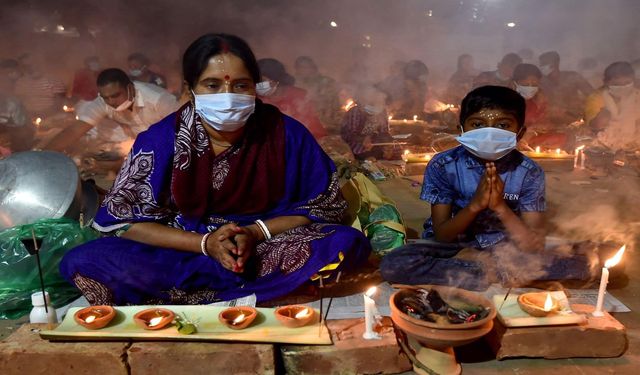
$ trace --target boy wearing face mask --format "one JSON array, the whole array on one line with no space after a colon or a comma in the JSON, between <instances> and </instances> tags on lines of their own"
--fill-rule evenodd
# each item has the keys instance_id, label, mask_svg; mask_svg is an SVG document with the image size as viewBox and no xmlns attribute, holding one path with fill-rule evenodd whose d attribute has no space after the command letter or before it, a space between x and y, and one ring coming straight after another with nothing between
<instances>
[{"instance_id":1,"label":"boy wearing face mask","mask_svg":"<svg viewBox=\"0 0 640 375\"><path fill-rule=\"evenodd\" d=\"M394 283L452 285L468 289L485 289L491 282L492 272L485 268L487 264L503 265L496 257L506 254L505 243L521 259L527 255L535 258L544 247L545 178L542 168L515 149L517 141L525 133L525 99L515 91L506 87L484 86L471 91L462 101L460 119L462 133L457 139L462 145L436 155L427 166L420 198L431 203L431 216L424 224L423 240L394 250L381 261L381 274L387 280ZM537 276L538 279L555 279L565 277L552 268ZM471 254L484 262L466 258ZM471 250L460 252L464 247L482 251ZM547 264L556 264L552 259Z\"/></svg>"},{"instance_id":2,"label":"boy wearing face mask","mask_svg":"<svg viewBox=\"0 0 640 375\"><path fill-rule=\"evenodd\" d=\"M587 98L585 110L585 122L597 136L598 142L614 151L625 150L634 150L638 148L638 130L640 130L640 90L634 87L635 75L632 66L627 62L615 62L606 68L604 74L604 86L599 89Z\"/></svg>"}]
</instances>

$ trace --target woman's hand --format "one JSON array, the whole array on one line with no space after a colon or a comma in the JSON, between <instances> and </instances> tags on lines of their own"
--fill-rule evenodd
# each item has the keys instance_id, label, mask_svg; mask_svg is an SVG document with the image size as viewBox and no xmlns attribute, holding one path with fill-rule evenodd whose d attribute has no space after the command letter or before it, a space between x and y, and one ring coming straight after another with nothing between
<instances>
[{"instance_id":1,"label":"woman's hand","mask_svg":"<svg viewBox=\"0 0 640 375\"><path fill-rule=\"evenodd\" d=\"M239 273L243 272L248 259L254 250L259 237L253 229L249 227L241 227L234 223L226 224L216 230L207 240L206 247L208 253L228 270Z\"/></svg>"}]
</instances>

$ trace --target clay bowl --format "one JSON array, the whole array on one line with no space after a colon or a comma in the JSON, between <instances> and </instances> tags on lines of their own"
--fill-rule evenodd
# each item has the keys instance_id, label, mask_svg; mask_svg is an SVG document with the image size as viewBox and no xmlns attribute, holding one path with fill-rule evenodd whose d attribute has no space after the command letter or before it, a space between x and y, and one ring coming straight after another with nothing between
<instances>
[{"instance_id":1,"label":"clay bowl","mask_svg":"<svg viewBox=\"0 0 640 375\"><path fill-rule=\"evenodd\" d=\"M104 327L109 324L116 315L116 310L112 306L102 305L97 305L95 306L90 306L77 311L74 315L75 322L89 329L99 329Z\"/></svg>"},{"instance_id":2,"label":"clay bowl","mask_svg":"<svg viewBox=\"0 0 640 375\"><path fill-rule=\"evenodd\" d=\"M220 312L218 316L219 321L224 324L228 327L232 329L237 330L243 329L247 327L254 321L257 316L257 311L255 308L246 306L239 306L226 309ZM240 318L244 314L244 319Z\"/></svg>"},{"instance_id":3,"label":"clay bowl","mask_svg":"<svg viewBox=\"0 0 640 375\"><path fill-rule=\"evenodd\" d=\"M139 326L147 330L157 330L163 328L169 324L173 321L175 317L175 313L170 310L162 308L149 308L151 309L146 309L139 312L134 315L134 322Z\"/></svg>"},{"instance_id":4,"label":"clay bowl","mask_svg":"<svg viewBox=\"0 0 640 375\"><path fill-rule=\"evenodd\" d=\"M290 305L277 308L274 313L276 318L285 326L289 328L295 328L304 326L315 320L316 314L315 310L313 308L301 305ZM308 313L303 316L295 317L300 313L307 308Z\"/></svg>"},{"instance_id":5,"label":"clay bowl","mask_svg":"<svg viewBox=\"0 0 640 375\"><path fill-rule=\"evenodd\" d=\"M522 310L526 312L530 315L536 317L544 317L555 314L560 308L558 300L552 297L551 298L552 302L552 307L548 310L544 310L544 307L546 300L548 292L535 292L533 293L526 293L519 296L517 300L519 305Z\"/></svg>"},{"instance_id":6,"label":"clay bowl","mask_svg":"<svg viewBox=\"0 0 640 375\"><path fill-rule=\"evenodd\" d=\"M420 288L437 290L446 302L453 300L461 300L471 304L479 305L489 309L489 315L483 319L471 323L453 324L442 324L429 322L414 318L401 311L396 305L395 300L404 290L393 293L390 298L391 317L395 325L408 335L413 337L425 346L436 349L444 349L464 345L474 341L491 331L496 313L495 307L491 301L479 294L461 289L443 286L422 285L409 287L406 289L415 289Z\"/></svg>"}]
</instances>

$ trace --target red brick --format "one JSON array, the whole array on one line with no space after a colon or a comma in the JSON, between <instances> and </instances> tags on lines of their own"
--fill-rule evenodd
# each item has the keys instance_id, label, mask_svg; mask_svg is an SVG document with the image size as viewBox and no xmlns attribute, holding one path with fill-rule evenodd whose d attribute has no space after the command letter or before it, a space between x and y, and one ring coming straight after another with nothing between
<instances>
[{"instance_id":1,"label":"red brick","mask_svg":"<svg viewBox=\"0 0 640 375\"><path fill-rule=\"evenodd\" d=\"M383 324L382 340L364 340L362 336L364 329L364 319L328 320L327 324L333 340L333 345L327 346L304 346L282 345L281 352L287 374L358 374L393 374L405 372L412 369L412 365L404 354L400 353L390 318L385 317Z\"/></svg>"},{"instance_id":2,"label":"red brick","mask_svg":"<svg viewBox=\"0 0 640 375\"><path fill-rule=\"evenodd\" d=\"M0 374L5 375L65 374L94 375L98 369L100 374L127 374L127 369L122 357L127 343L67 342L50 342L41 338L37 332L31 329L46 329L47 324L25 324L10 336L0 343Z\"/></svg>"},{"instance_id":3,"label":"red brick","mask_svg":"<svg viewBox=\"0 0 640 375\"><path fill-rule=\"evenodd\" d=\"M506 328L496 319L493 331L486 337L496 354L497 359L502 359L510 357L525 357L554 359L583 357L592 358L608 358L621 356L627 349L628 345L625 327L608 313L603 317L598 318L591 316L592 306L584 305L572 305L572 309L579 313L587 313L587 322L579 325L532 327Z\"/></svg>"}]
</instances>

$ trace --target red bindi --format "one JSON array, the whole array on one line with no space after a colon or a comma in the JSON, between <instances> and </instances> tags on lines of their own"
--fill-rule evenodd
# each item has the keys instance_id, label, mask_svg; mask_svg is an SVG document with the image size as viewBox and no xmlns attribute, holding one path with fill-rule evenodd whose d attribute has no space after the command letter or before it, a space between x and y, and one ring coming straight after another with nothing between
<instances>
[{"instance_id":1,"label":"red bindi","mask_svg":"<svg viewBox=\"0 0 640 375\"><path fill-rule=\"evenodd\" d=\"M225 75L224 78L227 82L228 81L230 80L230 76L229 75Z\"/></svg>"}]
</instances>

